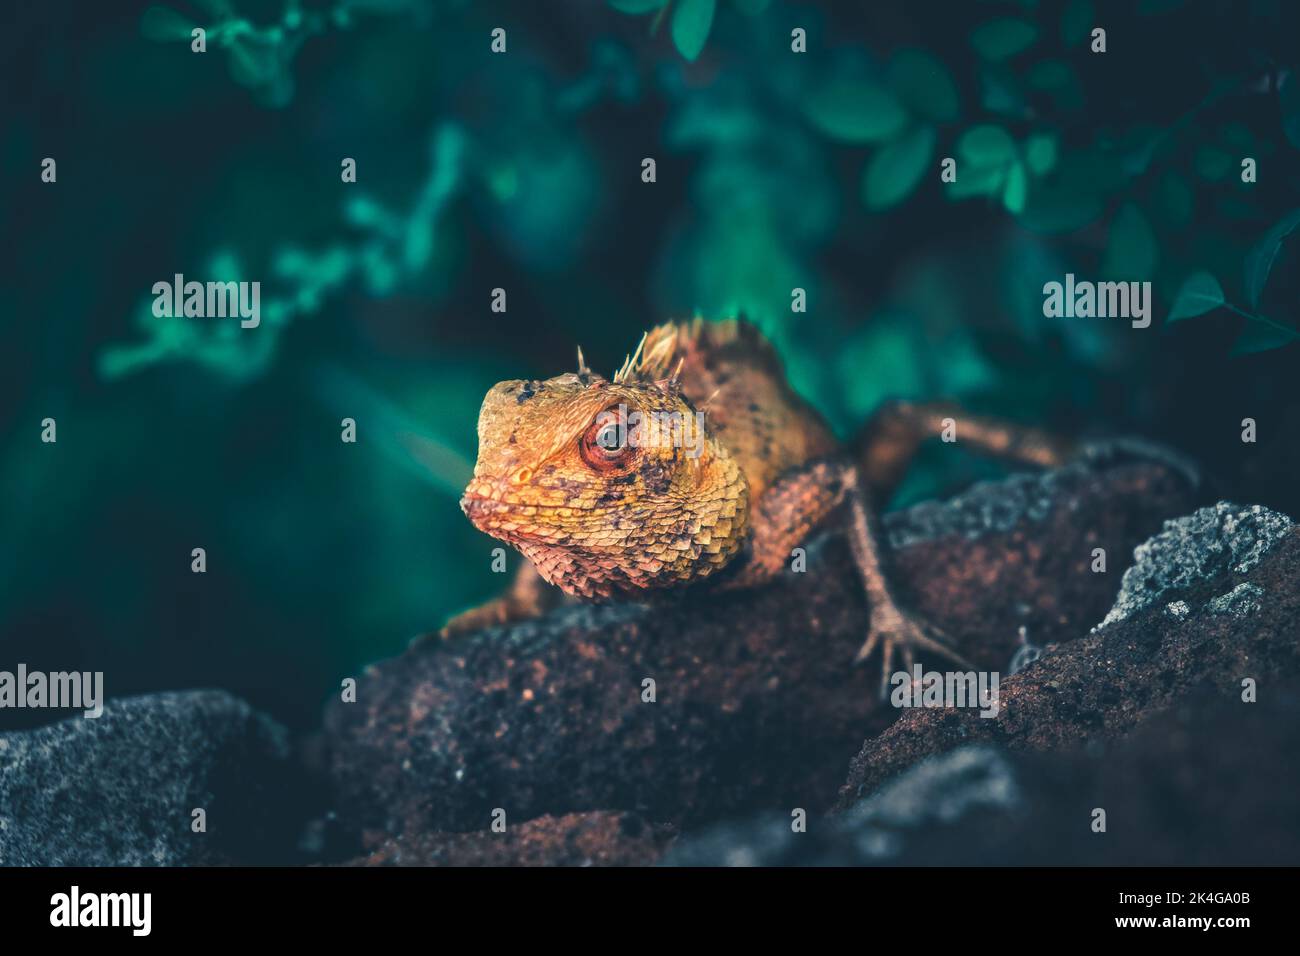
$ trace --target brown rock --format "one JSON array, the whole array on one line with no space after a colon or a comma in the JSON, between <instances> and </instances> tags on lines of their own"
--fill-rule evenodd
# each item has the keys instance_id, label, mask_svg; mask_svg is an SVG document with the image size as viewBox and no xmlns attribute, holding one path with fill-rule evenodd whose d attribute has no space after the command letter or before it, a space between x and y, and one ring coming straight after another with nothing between
<instances>
[{"instance_id":1,"label":"brown rock","mask_svg":"<svg viewBox=\"0 0 1300 956\"><path fill-rule=\"evenodd\" d=\"M1265 694L1265 685L1300 675L1300 531L1276 513L1221 504L1168 524L1166 532L1139 548L1139 563L1126 573L1122 593L1105 626L1078 639L1054 647L1024 672L1002 680L998 716L986 719L973 709L911 709L881 735L868 739L853 761L836 809L847 808L920 760L970 743L991 742L1014 752L1047 752L1121 738L1148 719L1195 695L1207 700L1240 700L1243 679L1253 678ZM1241 534L1251 523L1269 523L1262 533Z\"/></svg>"},{"instance_id":2,"label":"brown rock","mask_svg":"<svg viewBox=\"0 0 1300 956\"><path fill-rule=\"evenodd\" d=\"M749 593L691 595L652 609L631 605L562 609L539 620L481 632L447 644L420 642L399 658L373 666L359 683L357 704L331 703L326 715L327 758L342 818L349 826L385 832L484 829L494 808L504 808L512 821L585 810L633 810L655 819L689 825L752 809L804 807L811 814L830 806L852 753L897 716L877 702L878 664L854 669L850 663L867 630L867 609L845 543L834 534L809 548L808 570ZM978 486L960 497L888 515L899 593L957 639L964 653L981 666L1005 670L1024 626L1035 643L1066 640L1099 619L1114 598L1118 575L1090 573L1091 549L1105 547L1114 562L1155 530L1163 518L1191 509L1190 492L1182 478L1156 464L1130 463L1096 471L1082 465ZM643 680L654 679L657 701L642 703Z\"/></svg>"},{"instance_id":3,"label":"brown rock","mask_svg":"<svg viewBox=\"0 0 1300 956\"><path fill-rule=\"evenodd\" d=\"M919 762L843 813L813 822L806 833L792 834L788 815L770 814L718 824L678 840L660 863L691 866L1280 866L1300 863L1300 839L1294 795L1300 786L1300 697L1295 684L1269 682L1257 704L1207 689L1144 721L1133 733L1116 742L1047 753L1010 753L987 743L968 744ZM1105 832L1092 829L1097 808L1106 811Z\"/></svg>"},{"instance_id":4,"label":"brown rock","mask_svg":"<svg viewBox=\"0 0 1300 956\"><path fill-rule=\"evenodd\" d=\"M417 833L388 838L369 855L350 862L349 866L637 866L655 864L675 838L674 827L649 823L635 813L593 812L544 817L509 826L503 834L488 830L466 833Z\"/></svg>"}]
</instances>

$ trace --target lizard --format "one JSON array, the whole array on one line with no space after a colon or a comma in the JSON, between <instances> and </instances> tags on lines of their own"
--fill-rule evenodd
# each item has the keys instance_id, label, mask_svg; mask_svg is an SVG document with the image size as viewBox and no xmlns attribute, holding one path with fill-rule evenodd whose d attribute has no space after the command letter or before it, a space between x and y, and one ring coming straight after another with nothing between
<instances>
[{"instance_id":1,"label":"lizard","mask_svg":"<svg viewBox=\"0 0 1300 956\"><path fill-rule=\"evenodd\" d=\"M946 634L898 601L889 579L879 504L889 499L922 442L960 421L961 438L982 452L1017 462L1052 468L1078 454L1078 446L1040 428L965 414L948 402L889 402L872 417L855 441L841 444L822 415L791 388L773 345L746 319L697 320L659 325L647 333L611 379L591 372L578 348L578 370L551 379L501 381L486 393L477 423L478 455L460 507L476 528L515 547L527 560L503 596L454 617L441 632L443 638L539 614L561 593L584 601L655 600L693 588L752 589L783 571L794 547L841 517L869 606L869 627L855 660L861 662L880 650L883 695L896 659L910 672L918 650L941 654L969 669Z\"/></svg>"}]
</instances>

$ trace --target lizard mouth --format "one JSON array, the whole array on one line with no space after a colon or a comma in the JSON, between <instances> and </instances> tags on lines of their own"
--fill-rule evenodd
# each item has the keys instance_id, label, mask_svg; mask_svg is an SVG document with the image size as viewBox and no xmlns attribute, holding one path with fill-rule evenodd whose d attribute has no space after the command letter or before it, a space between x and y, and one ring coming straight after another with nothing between
<instances>
[{"instance_id":1,"label":"lizard mouth","mask_svg":"<svg viewBox=\"0 0 1300 956\"><path fill-rule=\"evenodd\" d=\"M485 530L489 526L493 524L493 519L503 516L508 511L508 506L502 502L477 494L468 491L461 497L460 506L463 512L475 526Z\"/></svg>"},{"instance_id":2,"label":"lizard mouth","mask_svg":"<svg viewBox=\"0 0 1300 956\"><path fill-rule=\"evenodd\" d=\"M520 519L517 512L518 506L467 490L460 500L461 509L475 527L492 536L516 545L532 539L526 522Z\"/></svg>"}]
</instances>

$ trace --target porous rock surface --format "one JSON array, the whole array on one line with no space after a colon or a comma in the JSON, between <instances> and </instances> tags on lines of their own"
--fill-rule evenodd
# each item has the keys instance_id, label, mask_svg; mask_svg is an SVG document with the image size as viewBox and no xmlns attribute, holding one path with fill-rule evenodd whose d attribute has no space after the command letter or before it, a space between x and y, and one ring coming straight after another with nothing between
<instances>
[{"instance_id":1,"label":"porous rock surface","mask_svg":"<svg viewBox=\"0 0 1300 956\"><path fill-rule=\"evenodd\" d=\"M1167 524L1163 532L1137 549L1139 573L1125 573L1125 584L1106 624L1077 639L1054 645L1023 671L1000 681L1000 711L991 719L972 709L911 709L882 734L867 739L853 762L836 807L844 810L924 758L975 742L991 742L1012 750L1047 752L1118 739L1146 720L1196 695L1210 701L1232 700L1248 689L1300 677L1300 533L1286 517L1260 508L1245 509L1223 503Z\"/></svg>"},{"instance_id":2,"label":"porous rock surface","mask_svg":"<svg viewBox=\"0 0 1300 956\"><path fill-rule=\"evenodd\" d=\"M926 758L840 814L810 821L806 833L793 833L789 819L771 815L724 823L681 839L664 857L665 864L691 866L953 865L1116 866L1235 866L1294 865L1300 858L1300 829L1296 826L1294 797L1300 780L1300 684L1268 684L1257 704L1209 690L1190 694L1176 706L1153 716L1130 736L1116 742L1042 753L1013 753L994 743L964 744L946 753Z\"/></svg>"},{"instance_id":3,"label":"porous rock surface","mask_svg":"<svg viewBox=\"0 0 1300 956\"><path fill-rule=\"evenodd\" d=\"M293 771L287 731L223 690L161 693L109 701L98 718L73 717L44 727L0 735L0 866L121 866L283 862L290 857L296 832ZM196 808L205 811L204 832L194 831Z\"/></svg>"},{"instance_id":4,"label":"porous rock surface","mask_svg":"<svg viewBox=\"0 0 1300 956\"><path fill-rule=\"evenodd\" d=\"M855 668L850 662L867 633L868 611L846 543L834 533L809 548L808 567L754 591L694 595L654 608L625 605L561 609L541 619L476 633L450 642L420 641L398 658L373 665L359 681L356 703L331 702L325 720L326 759L341 820L359 831L379 835L486 829L497 807L515 821L600 810L637 812L652 820L689 827L763 808L800 807L814 815L830 806L853 753L897 718L897 710L879 705L879 663ZM1129 463L1100 469L1083 465L985 484L945 503L931 503L886 516L897 594L953 637L979 667L1004 670L1026 637L1039 645L1083 635L1113 602L1116 575L1091 572L1094 549L1103 547L1115 560L1157 530L1163 519L1191 510L1193 494L1182 476L1157 464Z\"/></svg>"},{"instance_id":5,"label":"porous rock surface","mask_svg":"<svg viewBox=\"0 0 1300 956\"><path fill-rule=\"evenodd\" d=\"M386 839L366 857L349 862L353 866L641 866L656 862L675 837L674 827L651 823L634 813L595 812L542 817L505 827L500 833L489 829L466 833L415 832Z\"/></svg>"}]
</instances>

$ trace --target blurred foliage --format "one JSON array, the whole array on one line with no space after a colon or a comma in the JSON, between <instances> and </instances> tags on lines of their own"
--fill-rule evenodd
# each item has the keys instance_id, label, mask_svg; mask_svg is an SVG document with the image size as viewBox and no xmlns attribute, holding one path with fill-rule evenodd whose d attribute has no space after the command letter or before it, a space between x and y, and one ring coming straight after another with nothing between
<instances>
[{"instance_id":1,"label":"blurred foliage","mask_svg":"<svg viewBox=\"0 0 1300 956\"><path fill-rule=\"evenodd\" d=\"M427 180L406 211L395 213L364 191L343 203L343 219L358 234L356 238L313 253L287 243L274 253L269 273L284 291L261 302L261 315L266 327L254 335L245 334L237 323L162 322L152 313L152 297L143 299L134 316L135 324L149 339L142 344L108 346L100 356L100 374L111 380L151 363L180 356L234 379L261 375L275 352L282 328L293 319L318 312L325 297L336 292L349 280L358 279L371 297L390 295L401 281L431 269L438 239L436 231L440 215L461 184L464 174L465 140L459 127L439 128L431 147L431 166ZM202 274L212 281L241 281L247 278L232 251L215 254Z\"/></svg>"},{"instance_id":2,"label":"blurred foliage","mask_svg":"<svg viewBox=\"0 0 1300 956\"><path fill-rule=\"evenodd\" d=\"M610 7L621 12L635 15L652 14L650 33L655 35L666 16L670 21L670 30L673 42L679 53L688 61L696 61L707 41L715 13L717 0L609 0ZM765 0L742 0L737 6L751 13L758 12L767 5Z\"/></svg>"},{"instance_id":3,"label":"blurred foliage","mask_svg":"<svg viewBox=\"0 0 1300 956\"><path fill-rule=\"evenodd\" d=\"M879 213L902 204L917 190L938 156L954 156L960 174L944 187L949 200L992 200L1036 234L1080 233L1109 215L1100 274L1109 280L1155 277L1162 246L1172 245L1191 214L1192 193L1175 160L1190 154L1196 174L1212 183L1229 179L1239 154L1271 155L1275 144L1240 123L1223 124L1217 137L1190 123L1200 112L1238 90L1261 87L1282 109L1282 139L1293 125L1294 84L1282 58L1257 51L1247 74L1222 78L1170 127L1136 119L1121 130L1108 124L1083 128L1077 119L1089 113L1083 58L1118 55L1089 48L1098 15L1092 0L1012 4L1013 16L993 10L968 30L972 60L961 78L931 51L903 46L877 59L869 47L836 47L829 57L783 55L784 33L752 29L775 9L767 0L738 0L728 38L743 30L754 60L775 66L756 77L730 73L704 88L686 88L679 72L658 73L660 87L677 105L665 136L670 147L708 151L694 189L703 219L679 251L711 274L692 283L694 310L712 313L748 312L788 347L794 347L773 308L779 290L797 286L808 247L824 242L833 228L835 197L789 194L799 173L825 178L824 165L841 148L874 147L862 170L859 193L866 210ZM289 288L266 307L273 328L319 307L320 298L360 273L372 295L387 295L402 278L426 269L436 216L461 183L461 170L435 167L409 221L363 196L345 206L345 222L371 234L359 243L311 255L289 247L278 253L269 271ZM277 23L262 27L237 14L231 0L205 0L213 40L230 51L233 77L281 106L292 96L291 60L306 37L350 25L357 10L429 18L434 8L408 0L345 0L319 12L289 0ZM235 375L256 375L273 350L274 332L243 349L229 326L206 332L155 323L144 304L136 320L152 341L105 352L100 369L110 377L167 356L189 356ZM497 169L488 178L496 199L527 194L555 206L587 171L584 157L574 152L525 190L516 178L536 157L496 158L467 127L450 123L442 129L444 153L460 157L466 141L475 141L475 161ZM688 62L701 56L717 18L716 0L607 0L615 12L648 19L652 38L667 21L676 51ZM1246 310L1234 310L1248 319L1235 353L1288 344L1293 327ZM142 18L143 34L160 41L186 40L196 22L167 7L151 7ZM234 255L220 254L208 271L222 278L236 276ZM962 109L957 82L980 91L979 102ZM1167 14L1181 4L1143 3L1139 15ZM540 247L554 240L546 230L534 229L524 245ZM623 76L623 99L637 99L636 77ZM556 208L535 213L549 226L566 213ZM548 106L533 102L542 113L564 110L563 93ZM1160 202L1166 221L1154 223L1146 208ZM1258 271L1253 306L1268 277L1268 267ZM1273 4L1259 3L1260 16L1281 16ZM813 30L822 23L821 11L806 11ZM569 116L589 105L569 98ZM1139 184L1159 176L1159 186L1147 192ZM705 242L718 263L701 254ZM527 216L515 228L531 228Z\"/></svg>"},{"instance_id":4,"label":"blurred foliage","mask_svg":"<svg viewBox=\"0 0 1300 956\"><path fill-rule=\"evenodd\" d=\"M154 5L145 10L141 20L141 31L146 38L160 42L194 43L196 27L203 30L205 41L226 53L231 77L235 82L252 90L260 102L272 107L284 107L293 99L294 87L292 64L305 41L331 30L346 30L354 25L358 15L374 14L427 13L429 9L424 0L337 0L320 9L304 8L303 0L285 0L283 10L276 23L259 24L238 12L236 0L194 0L200 15L194 18L169 6ZM417 22L428 26L428 16L417 16Z\"/></svg>"},{"instance_id":5,"label":"blurred foliage","mask_svg":"<svg viewBox=\"0 0 1300 956\"><path fill-rule=\"evenodd\" d=\"M439 0L167 0L156 5L104 4L75 14L56 4L24 7L2 39L13 74L0 157L14 193L0 208L23 235L4 278L3 431L0 658L107 669L113 692L191 684L225 685L303 723L338 679L501 586L488 569L492 543L469 528L454 503L474 455L476 406L494 380L561 372L581 342L591 362L613 367L647 326L671 316L747 314L778 344L793 382L847 436L887 397L956 397L974 408L1071 429L1098 427L1144 432L1213 456L1215 426L1286 401L1299 309L1300 6L1274 0L1179 0L846 4L785 0L615 0L555 3ZM1140 331L1121 321L1043 317L1043 285L1071 271L1081 278L1151 280L1158 322ZM189 278L261 281L263 324L154 318L148 290L179 271ZM894 505L945 492L993 469L976 459L930 452ZM33 450L36 421L59 418L59 444ZM59 157L57 188L32 174L44 155ZM209 547L209 575L188 574L188 552ZM337 441L342 417L358 419L358 445ZM342 158L357 158L358 182L339 182ZM490 291L507 289L508 312L490 312ZM642 158L657 158L657 182L640 182ZM1242 158L1258 161L1259 182L1241 182ZM190 52L194 27L207 31L208 53ZM508 32L507 53L491 52L495 28ZM1107 29L1107 52L1091 51L1096 26ZM791 52L794 29L806 30L807 53ZM806 291L808 312L791 311L793 289ZM940 180L944 159L956 160L956 181Z\"/></svg>"}]
</instances>

